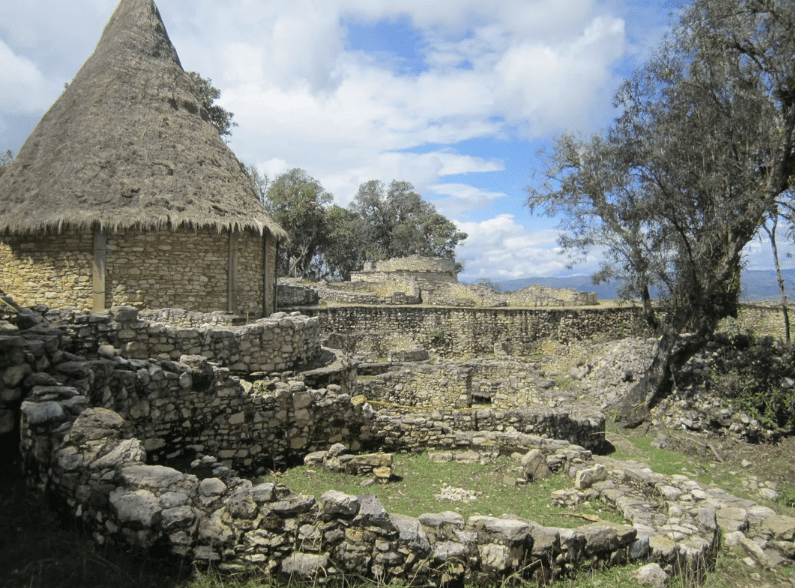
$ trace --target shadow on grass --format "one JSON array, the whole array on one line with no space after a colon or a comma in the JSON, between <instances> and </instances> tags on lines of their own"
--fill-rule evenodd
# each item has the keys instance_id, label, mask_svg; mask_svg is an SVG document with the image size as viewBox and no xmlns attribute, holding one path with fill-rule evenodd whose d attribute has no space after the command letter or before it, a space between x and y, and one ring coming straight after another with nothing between
<instances>
[{"instance_id":1,"label":"shadow on grass","mask_svg":"<svg viewBox=\"0 0 795 588\"><path fill-rule=\"evenodd\" d=\"M0 588L87 588L96 587L127 588L167 588L186 583L192 573L190 567L171 560L161 559L145 553L129 553L117 548L96 546L86 532L64 521L41 494L28 488L22 475L19 463L17 459L0 463L0 571Z\"/></svg>"}]
</instances>

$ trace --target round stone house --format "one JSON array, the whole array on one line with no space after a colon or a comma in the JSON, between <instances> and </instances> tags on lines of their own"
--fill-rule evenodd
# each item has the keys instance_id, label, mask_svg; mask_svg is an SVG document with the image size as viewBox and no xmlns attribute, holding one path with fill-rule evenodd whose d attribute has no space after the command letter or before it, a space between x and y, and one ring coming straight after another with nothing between
<instances>
[{"instance_id":1,"label":"round stone house","mask_svg":"<svg viewBox=\"0 0 795 588\"><path fill-rule=\"evenodd\" d=\"M152 0L122 0L104 31L96 50L34 130L7 171L0 178L0 288L21 304L99 310L118 304L144 308L174 307L205 312L221 310L249 316L266 316L275 310L276 258L278 243L287 234L269 217L248 174L213 126L192 81L182 67L156 7Z\"/></svg>"}]
</instances>

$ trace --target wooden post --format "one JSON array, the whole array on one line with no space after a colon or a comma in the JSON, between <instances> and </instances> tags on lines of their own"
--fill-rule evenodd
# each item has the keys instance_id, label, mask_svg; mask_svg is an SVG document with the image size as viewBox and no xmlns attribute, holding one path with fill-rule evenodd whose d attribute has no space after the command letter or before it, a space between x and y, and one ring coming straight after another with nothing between
<instances>
[{"instance_id":1,"label":"wooden post","mask_svg":"<svg viewBox=\"0 0 795 588\"><path fill-rule=\"evenodd\" d=\"M93 311L100 311L105 309L106 284L105 275L107 234L101 228L96 227L94 231L93 248Z\"/></svg>"},{"instance_id":2,"label":"wooden post","mask_svg":"<svg viewBox=\"0 0 795 588\"><path fill-rule=\"evenodd\" d=\"M227 268L228 272L228 312L237 314L238 310L237 287L238 244L240 233L235 229L230 232L228 258Z\"/></svg>"},{"instance_id":3,"label":"wooden post","mask_svg":"<svg viewBox=\"0 0 795 588\"><path fill-rule=\"evenodd\" d=\"M267 230L263 234L263 246L262 250L263 258L262 293L262 318L269 316L267 300L268 276L268 263L267 259L268 253L268 234Z\"/></svg>"},{"instance_id":4,"label":"wooden post","mask_svg":"<svg viewBox=\"0 0 795 588\"><path fill-rule=\"evenodd\" d=\"M273 296L272 301L272 311L273 313L277 312L278 308L277 290L278 276L278 270L279 248L280 243L278 239L279 238L275 238L275 264L273 269L274 277L272 288L272 292Z\"/></svg>"}]
</instances>

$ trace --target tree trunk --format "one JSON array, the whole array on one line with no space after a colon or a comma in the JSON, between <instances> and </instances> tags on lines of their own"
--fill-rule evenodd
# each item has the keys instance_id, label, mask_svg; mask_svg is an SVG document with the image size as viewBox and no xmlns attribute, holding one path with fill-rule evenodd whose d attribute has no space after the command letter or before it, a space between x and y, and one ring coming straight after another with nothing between
<instances>
[{"instance_id":1,"label":"tree trunk","mask_svg":"<svg viewBox=\"0 0 795 588\"><path fill-rule=\"evenodd\" d=\"M693 319L693 312L684 309L678 311L664 330L656 346L652 361L644 376L629 392L626 396L611 408L619 410L618 420L627 428L637 427L650 416L649 410L663 397L669 393L674 383L673 375L686 364L689 359L703 348L713 333L718 322L724 313L720 312L704 316L696 332L683 339L681 333Z\"/></svg>"},{"instance_id":2,"label":"tree trunk","mask_svg":"<svg viewBox=\"0 0 795 588\"><path fill-rule=\"evenodd\" d=\"M651 302L650 294L648 286L644 286L641 292L644 316L647 323L655 333L658 331L660 326Z\"/></svg>"},{"instance_id":3,"label":"tree trunk","mask_svg":"<svg viewBox=\"0 0 795 588\"><path fill-rule=\"evenodd\" d=\"M773 227L770 230L765 223L763 227L768 234L772 247L777 277L777 279L781 293L782 311L784 319L785 333L785 341L788 346L790 345L790 325L788 311L785 283L782 275L779 256L777 248L776 233L778 217L777 215L772 218Z\"/></svg>"}]
</instances>

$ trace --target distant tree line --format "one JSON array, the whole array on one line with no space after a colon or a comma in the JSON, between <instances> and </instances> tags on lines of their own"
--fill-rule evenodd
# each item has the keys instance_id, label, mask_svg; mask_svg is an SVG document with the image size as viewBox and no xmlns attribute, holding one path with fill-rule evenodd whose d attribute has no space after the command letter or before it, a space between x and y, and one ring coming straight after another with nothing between
<instances>
[{"instance_id":1,"label":"distant tree line","mask_svg":"<svg viewBox=\"0 0 795 588\"><path fill-rule=\"evenodd\" d=\"M377 179L360 184L357 194L348 209L334 204L332 195L324 189L320 182L298 167L278 175L272 182L252 165L246 169L257 187L260 199L272 217L288 232L289 241L280 245L278 264L279 276L310 277L348 280L352 271L361 270L365 262L406 256L416 254L455 260L455 247L466 239L466 233L458 231L455 224L437 212L433 204L423 200L409 182L394 180L387 186Z\"/></svg>"}]
</instances>

